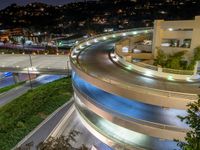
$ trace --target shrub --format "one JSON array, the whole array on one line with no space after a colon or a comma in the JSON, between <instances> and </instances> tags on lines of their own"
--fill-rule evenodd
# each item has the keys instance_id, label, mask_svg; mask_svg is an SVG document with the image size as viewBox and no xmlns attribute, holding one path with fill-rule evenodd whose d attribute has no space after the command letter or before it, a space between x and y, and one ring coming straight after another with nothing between
<instances>
[{"instance_id":1,"label":"shrub","mask_svg":"<svg viewBox=\"0 0 200 150\"><path fill-rule=\"evenodd\" d=\"M1 136L0 145L0 149L4 150L8 150L15 146L18 142L32 130L40 123L45 119L44 116L48 116L50 114L67 101L71 98L73 92L71 84L71 79L69 78L65 78L58 80L41 86L28 92L9 103L0 108L0 138Z\"/></svg>"},{"instance_id":2,"label":"shrub","mask_svg":"<svg viewBox=\"0 0 200 150\"><path fill-rule=\"evenodd\" d=\"M172 55L167 55L160 49L158 49L158 55L155 61L154 60L154 65L159 65L163 67L164 68L178 69L178 70L182 69L187 68L187 63L185 62L186 63L182 63L183 61L183 56L185 55L186 51L182 51L175 53Z\"/></svg>"},{"instance_id":3,"label":"shrub","mask_svg":"<svg viewBox=\"0 0 200 150\"><path fill-rule=\"evenodd\" d=\"M193 70L196 63L196 61L200 61L200 45L198 48L197 46L194 50L194 56L190 63L191 64L189 64L187 69L192 70Z\"/></svg>"}]
</instances>

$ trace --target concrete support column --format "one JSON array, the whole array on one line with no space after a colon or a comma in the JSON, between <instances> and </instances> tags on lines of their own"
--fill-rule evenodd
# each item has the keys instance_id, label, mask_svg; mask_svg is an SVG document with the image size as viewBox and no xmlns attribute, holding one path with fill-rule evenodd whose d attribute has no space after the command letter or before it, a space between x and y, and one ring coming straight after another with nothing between
<instances>
[{"instance_id":1,"label":"concrete support column","mask_svg":"<svg viewBox=\"0 0 200 150\"><path fill-rule=\"evenodd\" d=\"M18 73L13 73L13 78L15 83L19 83L20 82L19 75Z\"/></svg>"},{"instance_id":2,"label":"concrete support column","mask_svg":"<svg viewBox=\"0 0 200 150\"><path fill-rule=\"evenodd\" d=\"M155 21L154 22L154 27L153 36L152 51L154 58L154 60L157 56L157 47L158 49L161 45L163 32L163 29L161 29L161 24L165 21L163 20L157 20Z\"/></svg>"},{"instance_id":3,"label":"concrete support column","mask_svg":"<svg viewBox=\"0 0 200 150\"><path fill-rule=\"evenodd\" d=\"M196 16L195 19L194 23L192 24L194 24L193 27L192 37L191 46L191 50L193 51L196 47L200 46L199 42L200 28L200 24L199 26L200 22L200 16Z\"/></svg>"}]
</instances>

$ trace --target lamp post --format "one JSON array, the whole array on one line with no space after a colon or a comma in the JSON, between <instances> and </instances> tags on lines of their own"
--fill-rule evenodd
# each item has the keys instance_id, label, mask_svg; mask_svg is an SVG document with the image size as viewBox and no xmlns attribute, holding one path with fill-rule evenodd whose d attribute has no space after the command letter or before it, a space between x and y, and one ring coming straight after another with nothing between
<instances>
[{"instance_id":1,"label":"lamp post","mask_svg":"<svg viewBox=\"0 0 200 150\"><path fill-rule=\"evenodd\" d=\"M30 69L28 66L28 71L29 81L31 89L32 91L33 88L31 78L29 69ZM29 52L29 55L30 65L32 69L32 59L30 54Z\"/></svg>"},{"instance_id":2,"label":"lamp post","mask_svg":"<svg viewBox=\"0 0 200 150\"><path fill-rule=\"evenodd\" d=\"M68 77L70 75L69 64L69 60L67 60L67 67Z\"/></svg>"}]
</instances>

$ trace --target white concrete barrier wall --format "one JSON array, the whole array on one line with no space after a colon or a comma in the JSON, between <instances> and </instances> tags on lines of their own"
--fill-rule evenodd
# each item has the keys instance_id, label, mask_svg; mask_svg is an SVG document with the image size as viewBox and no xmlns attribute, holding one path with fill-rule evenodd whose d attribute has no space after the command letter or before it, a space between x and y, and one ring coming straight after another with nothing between
<instances>
[{"instance_id":1,"label":"white concrete barrier wall","mask_svg":"<svg viewBox=\"0 0 200 150\"><path fill-rule=\"evenodd\" d=\"M150 69L144 68L146 67L142 67L140 66L136 64L138 63L131 63L127 61L126 61L115 53L115 57L117 58L117 62L118 61L125 66L126 66L130 69L134 70L142 74L143 75L147 76L152 77L162 78L168 80L174 81L178 80L176 81L194 82L197 80L193 79L193 75L184 75L180 74L166 73L161 70L163 69L158 67L158 71Z\"/></svg>"}]
</instances>

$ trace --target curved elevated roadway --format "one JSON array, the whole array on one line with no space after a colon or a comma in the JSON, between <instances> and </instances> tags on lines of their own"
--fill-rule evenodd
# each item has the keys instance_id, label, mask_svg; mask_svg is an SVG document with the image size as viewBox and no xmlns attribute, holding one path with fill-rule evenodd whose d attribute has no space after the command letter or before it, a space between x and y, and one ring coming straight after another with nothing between
<instances>
[{"instance_id":1,"label":"curved elevated roadway","mask_svg":"<svg viewBox=\"0 0 200 150\"><path fill-rule=\"evenodd\" d=\"M76 105L77 109L83 118L83 122L86 121L86 125L96 136L103 135L116 142L116 143L129 144L134 141L125 141L128 139L122 136L127 134L127 136L140 134L146 140L139 141L135 140L135 146L139 145L140 148L149 149L160 149L166 141L166 149L170 149L177 144L172 139L177 139L184 140L185 134L190 128L184 123L177 118L177 114L182 116L186 115L187 104L197 100L200 93L199 82L194 82L196 83L170 81L162 79L147 77L133 70L131 71L120 66L112 60L110 55L114 48L116 42L129 35L139 36L149 32L142 29L140 32L130 31L127 31L98 36L87 40L80 43L72 49L71 56L71 65L74 72L73 75L73 81ZM99 137L106 142L105 138L101 136ZM120 131L115 133L115 129ZM110 124L109 128L106 124Z\"/></svg>"},{"instance_id":2,"label":"curved elevated roadway","mask_svg":"<svg viewBox=\"0 0 200 150\"><path fill-rule=\"evenodd\" d=\"M76 75L73 78L75 88L82 92L83 94L88 96L92 102L93 102L98 106L112 112L112 113L116 114L120 114L126 117L135 118L142 120L144 120L155 123L172 126L176 126L182 128L188 128L188 127L185 123L181 122L179 118L177 118L177 115L184 116L186 115L186 111L182 110L172 109L164 109L160 107L139 102L115 95L111 94L100 89L94 86L87 82L86 82Z\"/></svg>"},{"instance_id":3,"label":"curved elevated roadway","mask_svg":"<svg viewBox=\"0 0 200 150\"><path fill-rule=\"evenodd\" d=\"M116 39L112 39L102 42L100 42L87 48L80 53L78 59L80 66L86 70L92 75L93 74L110 79L122 81L127 84L132 85L138 85L161 90L171 91L185 93L200 94L200 89L199 87L200 83L185 83L175 82L159 79L152 78L143 76L142 75L135 72L131 72L126 70L125 69L118 66L110 60L109 55L109 53L113 50L114 44L117 40Z\"/></svg>"},{"instance_id":4,"label":"curved elevated roadway","mask_svg":"<svg viewBox=\"0 0 200 150\"><path fill-rule=\"evenodd\" d=\"M166 80L159 79L147 77L137 73L138 72L131 72L115 64L110 58L110 52L113 51L114 43L121 38L114 38L102 41L85 48L85 49L80 51L78 54L77 62L79 66L79 69L72 64L73 69L84 79L98 87L107 91L111 93L131 99L133 99L144 102L150 104L157 105L163 107L169 107L181 109L186 109L186 105L190 102L197 100L200 93L199 82L192 83L178 82L174 82ZM131 94L132 87L136 88L134 94ZM110 85L106 84L104 81L110 82ZM115 83L119 84L118 85L118 90L117 87ZM83 72L86 73L84 76ZM91 80L95 79L95 81Z\"/></svg>"}]
</instances>

